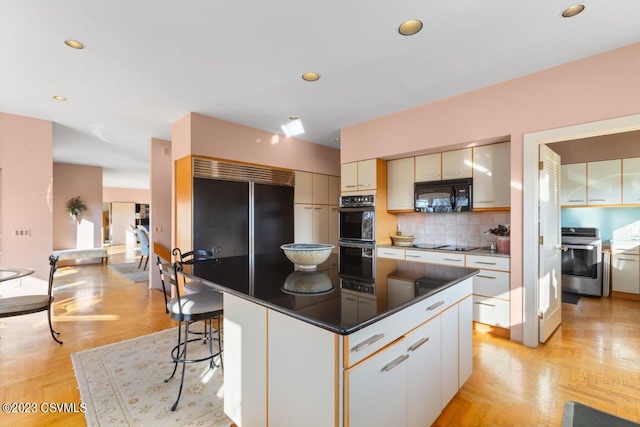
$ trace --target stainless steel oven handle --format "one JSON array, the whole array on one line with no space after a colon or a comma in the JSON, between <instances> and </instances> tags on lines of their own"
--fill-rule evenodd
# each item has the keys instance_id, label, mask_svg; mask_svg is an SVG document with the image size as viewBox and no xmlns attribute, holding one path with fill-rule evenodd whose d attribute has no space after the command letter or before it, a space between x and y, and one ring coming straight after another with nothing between
<instances>
[{"instance_id":1,"label":"stainless steel oven handle","mask_svg":"<svg viewBox=\"0 0 640 427\"><path fill-rule=\"evenodd\" d=\"M587 250L591 250L595 249L595 246L593 245L572 245L567 244L563 245L563 248L572 249Z\"/></svg>"},{"instance_id":2,"label":"stainless steel oven handle","mask_svg":"<svg viewBox=\"0 0 640 427\"><path fill-rule=\"evenodd\" d=\"M340 213L348 213L367 212L372 212L376 209L372 206L367 206L365 207L340 207L339 210Z\"/></svg>"}]
</instances>

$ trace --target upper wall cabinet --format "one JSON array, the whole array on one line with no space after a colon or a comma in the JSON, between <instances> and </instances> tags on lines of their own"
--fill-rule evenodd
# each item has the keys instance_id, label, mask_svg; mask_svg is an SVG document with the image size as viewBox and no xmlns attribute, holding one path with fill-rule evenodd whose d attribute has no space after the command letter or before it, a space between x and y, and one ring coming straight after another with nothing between
<instances>
[{"instance_id":1,"label":"upper wall cabinet","mask_svg":"<svg viewBox=\"0 0 640 427\"><path fill-rule=\"evenodd\" d=\"M510 208L510 142L476 147L473 150L473 209L487 209Z\"/></svg>"},{"instance_id":2,"label":"upper wall cabinet","mask_svg":"<svg viewBox=\"0 0 640 427\"><path fill-rule=\"evenodd\" d=\"M640 158L627 158L622 160L623 197L622 204L640 204Z\"/></svg>"},{"instance_id":3,"label":"upper wall cabinet","mask_svg":"<svg viewBox=\"0 0 640 427\"><path fill-rule=\"evenodd\" d=\"M403 159L391 160L387 162L387 210L392 211L402 211L413 212L414 202L414 158L405 158Z\"/></svg>"},{"instance_id":4,"label":"upper wall cabinet","mask_svg":"<svg viewBox=\"0 0 640 427\"><path fill-rule=\"evenodd\" d=\"M341 191L345 192L352 191L374 190L378 187L376 186L377 170L377 160L375 159L361 161L343 164L341 166Z\"/></svg>"},{"instance_id":5,"label":"upper wall cabinet","mask_svg":"<svg viewBox=\"0 0 640 427\"><path fill-rule=\"evenodd\" d=\"M423 155L415 157L415 182L438 181L442 179L442 153L434 153L436 154Z\"/></svg>"},{"instance_id":6,"label":"upper wall cabinet","mask_svg":"<svg viewBox=\"0 0 640 427\"><path fill-rule=\"evenodd\" d=\"M306 203L308 204L312 203L313 197L313 174L308 172L299 171L295 171L294 203Z\"/></svg>"},{"instance_id":7,"label":"upper wall cabinet","mask_svg":"<svg viewBox=\"0 0 640 427\"><path fill-rule=\"evenodd\" d=\"M621 159L611 160L592 162L587 163L587 183L588 205L604 205L621 204Z\"/></svg>"},{"instance_id":8,"label":"upper wall cabinet","mask_svg":"<svg viewBox=\"0 0 640 427\"><path fill-rule=\"evenodd\" d=\"M463 178L471 178L473 173L472 162L472 149L470 148L465 149L450 151L442 153L442 179L445 180Z\"/></svg>"},{"instance_id":9,"label":"upper wall cabinet","mask_svg":"<svg viewBox=\"0 0 640 427\"><path fill-rule=\"evenodd\" d=\"M574 164L561 165L561 205L565 206L586 205L587 190L587 170L586 163L578 163Z\"/></svg>"}]
</instances>

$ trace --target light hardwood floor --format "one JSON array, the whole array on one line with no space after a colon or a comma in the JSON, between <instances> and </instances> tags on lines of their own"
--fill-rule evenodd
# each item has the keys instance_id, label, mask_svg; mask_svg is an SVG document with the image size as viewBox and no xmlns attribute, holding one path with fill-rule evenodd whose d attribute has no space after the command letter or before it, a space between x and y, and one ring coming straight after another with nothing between
<instances>
[{"instance_id":1,"label":"light hardwood floor","mask_svg":"<svg viewBox=\"0 0 640 427\"><path fill-rule=\"evenodd\" d=\"M436 422L435 426L560 426L564 401L575 400L640 423L640 302L606 298L594 299L582 297L578 305L563 304L563 324L545 345L533 350L511 341L474 331L474 373ZM0 320L0 402L36 402L81 403L70 357L72 353L165 329L176 325L164 314L162 293L147 289L148 283L132 283L105 266L95 264L60 269L55 281L56 292L54 327L60 331L64 345L57 345L50 337L44 313ZM40 414L0 414L0 426L77 426L86 425L82 413ZM110 263L134 261L135 252L118 247L110 251ZM148 268L156 268L151 260Z\"/></svg>"}]
</instances>

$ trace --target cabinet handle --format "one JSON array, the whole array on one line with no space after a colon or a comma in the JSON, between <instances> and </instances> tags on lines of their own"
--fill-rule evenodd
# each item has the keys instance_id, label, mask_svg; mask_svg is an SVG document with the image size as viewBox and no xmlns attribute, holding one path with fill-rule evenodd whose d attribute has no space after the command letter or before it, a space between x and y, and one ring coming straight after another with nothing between
<instances>
[{"instance_id":1,"label":"cabinet handle","mask_svg":"<svg viewBox=\"0 0 640 427\"><path fill-rule=\"evenodd\" d=\"M477 261L476 264L489 265L496 265L496 263L495 262L491 262Z\"/></svg>"},{"instance_id":2,"label":"cabinet handle","mask_svg":"<svg viewBox=\"0 0 640 427\"><path fill-rule=\"evenodd\" d=\"M337 211L339 209L335 207L334 207L330 209L333 211Z\"/></svg>"},{"instance_id":3,"label":"cabinet handle","mask_svg":"<svg viewBox=\"0 0 640 427\"><path fill-rule=\"evenodd\" d=\"M345 188L354 188L357 186L355 185L346 185Z\"/></svg>"},{"instance_id":4,"label":"cabinet handle","mask_svg":"<svg viewBox=\"0 0 640 427\"><path fill-rule=\"evenodd\" d=\"M362 184L358 184L359 187L368 187L372 185L373 184L368 183L364 183Z\"/></svg>"},{"instance_id":5,"label":"cabinet handle","mask_svg":"<svg viewBox=\"0 0 640 427\"><path fill-rule=\"evenodd\" d=\"M382 252L383 255L387 255L394 256L398 254L391 252L390 252Z\"/></svg>"},{"instance_id":6,"label":"cabinet handle","mask_svg":"<svg viewBox=\"0 0 640 427\"><path fill-rule=\"evenodd\" d=\"M596 201L601 202L603 202L607 200L605 199L589 199L590 202Z\"/></svg>"},{"instance_id":7,"label":"cabinet handle","mask_svg":"<svg viewBox=\"0 0 640 427\"><path fill-rule=\"evenodd\" d=\"M495 203L495 201L494 200L491 200L487 201L474 201L474 203Z\"/></svg>"},{"instance_id":8,"label":"cabinet handle","mask_svg":"<svg viewBox=\"0 0 640 427\"><path fill-rule=\"evenodd\" d=\"M405 256L409 258L421 258L419 257L421 256L417 255L406 254Z\"/></svg>"},{"instance_id":9,"label":"cabinet handle","mask_svg":"<svg viewBox=\"0 0 640 427\"><path fill-rule=\"evenodd\" d=\"M618 260L631 261L635 262L639 260L631 258L625 258L617 257Z\"/></svg>"},{"instance_id":10,"label":"cabinet handle","mask_svg":"<svg viewBox=\"0 0 640 427\"><path fill-rule=\"evenodd\" d=\"M475 304L479 305L483 305L491 307L495 307L495 305L481 302L475 302Z\"/></svg>"},{"instance_id":11,"label":"cabinet handle","mask_svg":"<svg viewBox=\"0 0 640 427\"><path fill-rule=\"evenodd\" d=\"M431 174L426 174L422 175L423 178L438 177L440 176L440 173L433 173Z\"/></svg>"},{"instance_id":12,"label":"cabinet handle","mask_svg":"<svg viewBox=\"0 0 640 427\"><path fill-rule=\"evenodd\" d=\"M461 262L463 260L457 259L445 258L442 260L449 261Z\"/></svg>"},{"instance_id":13,"label":"cabinet handle","mask_svg":"<svg viewBox=\"0 0 640 427\"><path fill-rule=\"evenodd\" d=\"M426 308L427 311L431 311L439 307L444 304L444 301L440 301Z\"/></svg>"},{"instance_id":14,"label":"cabinet handle","mask_svg":"<svg viewBox=\"0 0 640 427\"><path fill-rule=\"evenodd\" d=\"M312 209L317 210L323 209L320 207L315 207Z\"/></svg>"},{"instance_id":15,"label":"cabinet handle","mask_svg":"<svg viewBox=\"0 0 640 427\"><path fill-rule=\"evenodd\" d=\"M567 201L574 203L572 202L584 202L584 199L571 199Z\"/></svg>"},{"instance_id":16,"label":"cabinet handle","mask_svg":"<svg viewBox=\"0 0 640 427\"><path fill-rule=\"evenodd\" d=\"M413 206L413 203L402 203L404 204L400 204L400 206Z\"/></svg>"},{"instance_id":17,"label":"cabinet handle","mask_svg":"<svg viewBox=\"0 0 640 427\"><path fill-rule=\"evenodd\" d=\"M304 209L309 210L314 209L311 207L304 207Z\"/></svg>"},{"instance_id":18,"label":"cabinet handle","mask_svg":"<svg viewBox=\"0 0 640 427\"><path fill-rule=\"evenodd\" d=\"M484 275L478 274L476 277L488 279L496 279L496 277Z\"/></svg>"},{"instance_id":19,"label":"cabinet handle","mask_svg":"<svg viewBox=\"0 0 640 427\"><path fill-rule=\"evenodd\" d=\"M447 176L456 175L460 175L460 171L456 171L454 172L447 172L443 175Z\"/></svg>"},{"instance_id":20,"label":"cabinet handle","mask_svg":"<svg viewBox=\"0 0 640 427\"><path fill-rule=\"evenodd\" d=\"M418 349L421 346L430 340L430 338L428 337L423 337L415 343L409 347L408 351L414 351Z\"/></svg>"},{"instance_id":21,"label":"cabinet handle","mask_svg":"<svg viewBox=\"0 0 640 427\"><path fill-rule=\"evenodd\" d=\"M400 364L404 361L409 358L409 354L405 354L403 355L398 357L388 364L383 367L382 370L387 372L394 368Z\"/></svg>"},{"instance_id":22,"label":"cabinet handle","mask_svg":"<svg viewBox=\"0 0 640 427\"><path fill-rule=\"evenodd\" d=\"M366 347L383 338L385 334L377 334L356 345L352 350L353 351L359 351Z\"/></svg>"}]
</instances>

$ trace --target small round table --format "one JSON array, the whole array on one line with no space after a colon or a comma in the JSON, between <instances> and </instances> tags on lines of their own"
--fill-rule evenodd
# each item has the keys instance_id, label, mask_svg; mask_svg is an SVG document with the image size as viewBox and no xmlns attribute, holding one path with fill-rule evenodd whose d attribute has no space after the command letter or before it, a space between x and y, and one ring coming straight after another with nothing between
<instances>
[{"instance_id":1,"label":"small round table","mask_svg":"<svg viewBox=\"0 0 640 427\"><path fill-rule=\"evenodd\" d=\"M35 270L28 268L0 267L0 282L11 280L19 278L33 274Z\"/></svg>"}]
</instances>

